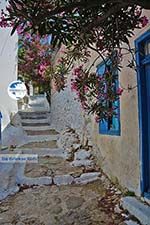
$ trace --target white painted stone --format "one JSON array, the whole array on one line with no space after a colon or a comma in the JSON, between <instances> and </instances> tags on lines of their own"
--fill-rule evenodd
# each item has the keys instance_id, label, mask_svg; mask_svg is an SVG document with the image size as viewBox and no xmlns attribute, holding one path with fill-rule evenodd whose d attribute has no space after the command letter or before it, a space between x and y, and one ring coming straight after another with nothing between
<instances>
[{"instance_id":1,"label":"white painted stone","mask_svg":"<svg viewBox=\"0 0 150 225\"><path fill-rule=\"evenodd\" d=\"M146 198L145 196L143 200L144 201L148 204L150 205L150 199Z\"/></svg>"},{"instance_id":2,"label":"white painted stone","mask_svg":"<svg viewBox=\"0 0 150 225\"><path fill-rule=\"evenodd\" d=\"M76 100L75 99L76 96L74 92L72 92L69 86L68 84L64 91L57 93L52 94L51 105L51 121L54 126L60 131L64 130L68 127L71 127L76 129L81 130L83 126L83 119L81 111L80 103Z\"/></svg>"},{"instance_id":3,"label":"white painted stone","mask_svg":"<svg viewBox=\"0 0 150 225\"><path fill-rule=\"evenodd\" d=\"M91 140L88 140L88 146L93 146L93 144Z\"/></svg>"},{"instance_id":4,"label":"white painted stone","mask_svg":"<svg viewBox=\"0 0 150 225\"><path fill-rule=\"evenodd\" d=\"M24 223L20 222L19 222L15 225L26 225Z\"/></svg>"},{"instance_id":5,"label":"white painted stone","mask_svg":"<svg viewBox=\"0 0 150 225\"><path fill-rule=\"evenodd\" d=\"M2 200L9 196L10 195L12 195L18 192L19 189L16 181L17 177L17 173L20 169L20 164L18 164L14 162L10 163L0 163L0 200Z\"/></svg>"},{"instance_id":6,"label":"white painted stone","mask_svg":"<svg viewBox=\"0 0 150 225\"><path fill-rule=\"evenodd\" d=\"M73 147L69 147L71 148L65 148L68 153L70 154L74 152L74 151Z\"/></svg>"},{"instance_id":7,"label":"white painted stone","mask_svg":"<svg viewBox=\"0 0 150 225\"><path fill-rule=\"evenodd\" d=\"M129 215L128 215L124 213L120 214L123 216L121 217L127 218L125 219L129 218Z\"/></svg>"},{"instance_id":8,"label":"white painted stone","mask_svg":"<svg viewBox=\"0 0 150 225\"><path fill-rule=\"evenodd\" d=\"M37 131L43 131L53 129L49 126L23 126L23 128L26 132L26 130Z\"/></svg>"},{"instance_id":9,"label":"white painted stone","mask_svg":"<svg viewBox=\"0 0 150 225\"><path fill-rule=\"evenodd\" d=\"M6 146L15 145L13 146L24 144L27 142L28 138L26 132L25 133L21 127L17 127L9 125L9 126L6 127L2 134L2 144Z\"/></svg>"},{"instance_id":10,"label":"white painted stone","mask_svg":"<svg viewBox=\"0 0 150 225\"><path fill-rule=\"evenodd\" d=\"M60 135L58 142L58 146L61 148L63 148L67 149L72 147L73 145L74 144L78 142L79 141L78 138L77 134L72 133L68 133L69 132L62 134L61 132Z\"/></svg>"},{"instance_id":11,"label":"white painted stone","mask_svg":"<svg viewBox=\"0 0 150 225\"><path fill-rule=\"evenodd\" d=\"M127 225L140 225L136 222L131 220L127 220L123 222Z\"/></svg>"},{"instance_id":12,"label":"white painted stone","mask_svg":"<svg viewBox=\"0 0 150 225\"><path fill-rule=\"evenodd\" d=\"M75 153L75 160L85 160L90 158L91 154L91 153L83 149L80 150Z\"/></svg>"},{"instance_id":13,"label":"white painted stone","mask_svg":"<svg viewBox=\"0 0 150 225\"><path fill-rule=\"evenodd\" d=\"M120 214L122 211L119 206L120 205L116 205L114 209L114 212Z\"/></svg>"},{"instance_id":14,"label":"white painted stone","mask_svg":"<svg viewBox=\"0 0 150 225\"><path fill-rule=\"evenodd\" d=\"M78 184L85 184L98 180L100 175L100 172L94 172L90 173L85 173L80 176L81 177L75 178L75 183Z\"/></svg>"},{"instance_id":15,"label":"white painted stone","mask_svg":"<svg viewBox=\"0 0 150 225\"><path fill-rule=\"evenodd\" d=\"M103 182L107 179L106 178L103 174L100 179L101 179L102 183Z\"/></svg>"},{"instance_id":16,"label":"white painted stone","mask_svg":"<svg viewBox=\"0 0 150 225\"><path fill-rule=\"evenodd\" d=\"M29 99L28 107L32 109L33 110L38 111L42 111L40 110L45 111L50 111L50 107L45 95L41 94L34 96L30 96Z\"/></svg>"},{"instance_id":17,"label":"white painted stone","mask_svg":"<svg viewBox=\"0 0 150 225\"><path fill-rule=\"evenodd\" d=\"M59 185L57 186L64 185L68 185L73 183L74 179L71 175L64 175L60 176L55 176L53 180L54 180L54 184Z\"/></svg>"},{"instance_id":18,"label":"white painted stone","mask_svg":"<svg viewBox=\"0 0 150 225\"><path fill-rule=\"evenodd\" d=\"M22 151L24 154L38 154L38 156L42 156L45 157L43 156L57 157L61 157L65 159L67 158L68 154L64 149L60 149L58 148L54 149L44 148L35 148L29 149L23 148Z\"/></svg>"},{"instance_id":19,"label":"white painted stone","mask_svg":"<svg viewBox=\"0 0 150 225\"><path fill-rule=\"evenodd\" d=\"M49 141L55 140L58 140L59 136L60 135L28 135L27 143L28 141L28 143L33 142L38 142L36 141L40 142Z\"/></svg>"},{"instance_id":20,"label":"white painted stone","mask_svg":"<svg viewBox=\"0 0 150 225\"><path fill-rule=\"evenodd\" d=\"M126 209L142 223L140 224L146 225L150 225L150 207L147 205L141 202L135 198L133 197L123 197L121 203L122 201L122 205L124 209Z\"/></svg>"},{"instance_id":21,"label":"white painted stone","mask_svg":"<svg viewBox=\"0 0 150 225\"><path fill-rule=\"evenodd\" d=\"M76 150L80 148L81 146L81 144L73 144L73 148Z\"/></svg>"},{"instance_id":22,"label":"white painted stone","mask_svg":"<svg viewBox=\"0 0 150 225\"><path fill-rule=\"evenodd\" d=\"M45 185L51 185L52 183L52 178L50 177L43 177L33 178L27 177L23 177L18 184L23 185L27 185L29 186L36 185L40 186Z\"/></svg>"},{"instance_id":23,"label":"white painted stone","mask_svg":"<svg viewBox=\"0 0 150 225\"><path fill-rule=\"evenodd\" d=\"M39 123L48 123L49 122L48 119L22 119L22 123L30 123L28 124L32 123L36 123L34 124Z\"/></svg>"},{"instance_id":24,"label":"white painted stone","mask_svg":"<svg viewBox=\"0 0 150 225\"><path fill-rule=\"evenodd\" d=\"M76 167L85 166L92 166L93 164L94 163L90 160L75 160L69 164L71 164L71 165Z\"/></svg>"},{"instance_id":25,"label":"white painted stone","mask_svg":"<svg viewBox=\"0 0 150 225\"><path fill-rule=\"evenodd\" d=\"M118 190L118 191L115 192L115 194L120 195L122 194L122 192Z\"/></svg>"}]
</instances>

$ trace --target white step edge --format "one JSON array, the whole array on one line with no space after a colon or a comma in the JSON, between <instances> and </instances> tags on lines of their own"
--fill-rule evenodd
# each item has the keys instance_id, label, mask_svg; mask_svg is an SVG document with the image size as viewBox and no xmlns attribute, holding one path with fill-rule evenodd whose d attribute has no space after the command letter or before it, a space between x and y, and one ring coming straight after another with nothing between
<instances>
[{"instance_id":1,"label":"white step edge","mask_svg":"<svg viewBox=\"0 0 150 225\"><path fill-rule=\"evenodd\" d=\"M26 148L22 148L22 153L25 154L38 154L38 156L42 156L42 157L46 156L55 157L60 157L66 159L68 155L67 151L63 150L65 149L55 148L51 148L53 149L47 148L31 148L33 149ZM16 151L17 153L17 150Z\"/></svg>"},{"instance_id":2,"label":"white step edge","mask_svg":"<svg viewBox=\"0 0 150 225\"><path fill-rule=\"evenodd\" d=\"M49 141L58 140L59 136L60 135L33 135L35 136L28 135L28 140L26 141L31 142L36 142L41 141L39 142Z\"/></svg>"},{"instance_id":3,"label":"white step edge","mask_svg":"<svg viewBox=\"0 0 150 225\"><path fill-rule=\"evenodd\" d=\"M122 198L121 202L124 209L128 210L130 214L134 216L140 221L142 225L150 225L150 207L134 197L126 197Z\"/></svg>"},{"instance_id":4,"label":"white step edge","mask_svg":"<svg viewBox=\"0 0 150 225\"><path fill-rule=\"evenodd\" d=\"M49 119L22 119L22 121L21 119L22 123L30 123L28 124L32 123L36 124L37 123L49 123Z\"/></svg>"},{"instance_id":5,"label":"white step edge","mask_svg":"<svg viewBox=\"0 0 150 225\"><path fill-rule=\"evenodd\" d=\"M23 129L26 131L42 131L54 129L49 126L51 125L47 126L23 126Z\"/></svg>"}]
</instances>

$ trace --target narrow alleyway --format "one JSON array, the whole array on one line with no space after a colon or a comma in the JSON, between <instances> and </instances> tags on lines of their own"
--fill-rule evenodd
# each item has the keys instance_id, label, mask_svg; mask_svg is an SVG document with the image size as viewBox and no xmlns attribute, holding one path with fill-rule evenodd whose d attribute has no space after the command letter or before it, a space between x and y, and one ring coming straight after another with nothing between
<instances>
[{"instance_id":1,"label":"narrow alleyway","mask_svg":"<svg viewBox=\"0 0 150 225\"><path fill-rule=\"evenodd\" d=\"M46 112L21 112L22 125L28 136L28 143L15 149L12 153L37 154L39 155L38 163L16 163L10 177L9 185L16 182L18 189L17 193L0 202L0 225L83 225L123 225L125 220L130 219L130 216L119 207L121 193L117 188L113 186L107 178L97 166L93 156L92 155L92 146L82 146L80 143L79 137L73 129L69 129L60 134L56 129L49 124L48 116ZM64 148L63 144L65 140L70 141L74 144L69 148Z\"/></svg>"}]
</instances>

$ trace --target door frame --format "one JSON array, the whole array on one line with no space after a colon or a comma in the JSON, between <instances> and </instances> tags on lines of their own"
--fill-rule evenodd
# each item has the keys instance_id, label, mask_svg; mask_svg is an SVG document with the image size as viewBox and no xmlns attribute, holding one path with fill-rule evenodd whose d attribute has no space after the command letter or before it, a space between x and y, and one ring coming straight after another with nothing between
<instances>
[{"instance_id":1,"label":"door frame","mask_svg":"<svg viewBox=\"0 0 150 225\"><path fill-rule=\"evenodd\" d=\"M140 183L141 195L149 198L150 196L150 194L147 189L149 176L150 176L150 172L147 171L146 168L148 164L148 160L149 160L147 157L148 153L149 152L144 150L146 149L145 147L146 143L145 138L146 140L145 131L146 127L145 126L147 120L144 115L146 112L143 106L146 105L146 100L143 96L146 94L146 90L141 86L145 85L145 77L142 75L145 73L144 66L144 61L146 62L146 59L143 56L141 53L142 51L142 44L146 43L146 41L150 39L150 30L147 30L147 31L140 36L140 37L135 40L136 52L137 73L138 95L138 101L139 121L139 140L140 160ZM142 60L143 58L144 58L144 60Z\"/></svg>"}]
</instances>

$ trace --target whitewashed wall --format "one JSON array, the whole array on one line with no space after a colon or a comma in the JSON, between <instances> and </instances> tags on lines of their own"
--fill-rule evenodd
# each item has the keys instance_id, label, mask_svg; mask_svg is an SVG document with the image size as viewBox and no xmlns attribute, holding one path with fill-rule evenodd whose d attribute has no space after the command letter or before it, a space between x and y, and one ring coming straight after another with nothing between
<instances>
[{"instance_id":1,"label":"whitewashed wall","mask_svg":"<svg viewBox=\"0 0 150 225\"><path fill-rule=\"evenodd\" d=\"M0 28L0 109L2 113L3 118L2 119L2 130L5 128L10 121L10 116L12 112L13 114L17 112L17 102L9 97L7 92L7 88L10 82L16 80L17 76L17 52L18 42L17 33L12 36L10 36L11 30L11 28ZM0 3L0 10L5 8L5 1L3 0Z\"/></svg>"}]
</instances>

